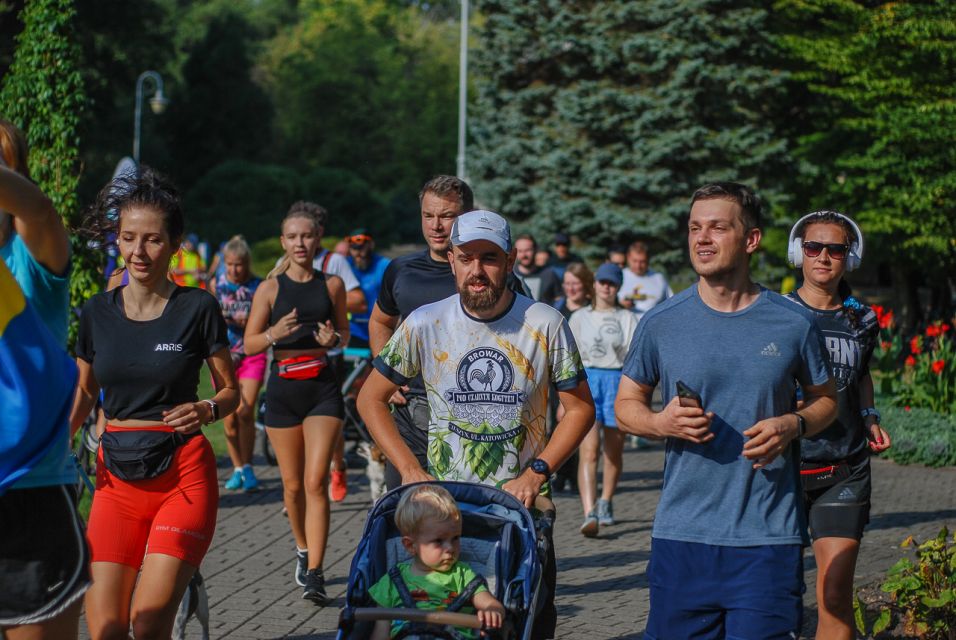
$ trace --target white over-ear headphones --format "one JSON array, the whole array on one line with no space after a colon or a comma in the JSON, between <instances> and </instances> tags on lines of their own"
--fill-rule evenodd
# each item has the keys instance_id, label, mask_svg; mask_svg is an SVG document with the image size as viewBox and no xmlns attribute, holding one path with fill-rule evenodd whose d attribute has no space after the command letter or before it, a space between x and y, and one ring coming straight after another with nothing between
<instances>
[{"instance_id":1,"label":"white over-ear headphones","mask_svg":"<svg viewBox=\"0 0 956 640\"><path fill-rule=\"evenodd\" d=\"M858 268L862 261L864 250L864 240L862 232L857 224L850 218L842 213L831 211L817 211L804 216L798 220L792 228L789 236L788 249L788 260L794 267L801 268L803 261L803 239L801 234L807 222L814 222L816 218L826 215L838 218L848 223L856 235L856 240L851 242L846 260L846 271L852 271Z\"/></svg>"}]
</instances>

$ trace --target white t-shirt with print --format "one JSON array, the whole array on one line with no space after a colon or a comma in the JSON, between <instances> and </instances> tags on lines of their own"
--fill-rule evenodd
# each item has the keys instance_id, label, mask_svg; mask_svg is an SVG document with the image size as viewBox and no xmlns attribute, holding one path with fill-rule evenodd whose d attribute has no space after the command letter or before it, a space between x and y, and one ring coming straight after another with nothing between
<instances>
[{"instance_id":1,"label":"white t-shirt with print","mask_svg":"<svg viewBox=\"0 0 956 640\"><path fill-rule=\"evenodd\" d=\"M418 308L404 320L374 362L376 368L393 382L402 385L420 373L425 383L430 411L427 457L429 473L438 479L500 485L520 475L527 463L542 452L547 442L546 420L551 382L561 391L576 388L586 377L575 341L562 315L551 307L517 294L510 309L498 318L484 322L465 313L457 294L438 302Z\"/></svg>"},{"instance_id":2,"label":"white t-shirt with print","mask_svg":"<svg viewBox=\"0 0 956 640\"><path fill-rule=\"evenodd\" d=\"M623 282L618 295L619 300L630 299L633 303L631 310L637 314L639 318L645 313L668 298L674 296L664 275L651 269L642 276L637 275L626 267L623 271Z\"/></svg>"},{"instance_id":3,"label":"white t-shirt with print","mask_svg":"<svg viewBox=\"0 0 956 640\"><path fill-rule=\"evenodd\" d=\"M583 363L587 368L621 369L639 320L638 316L630 310L619 308L597 311L590 306L585 306L575 311L571 316L569 323L572 332L577 342Z\"/></svg>"}]
</instances>

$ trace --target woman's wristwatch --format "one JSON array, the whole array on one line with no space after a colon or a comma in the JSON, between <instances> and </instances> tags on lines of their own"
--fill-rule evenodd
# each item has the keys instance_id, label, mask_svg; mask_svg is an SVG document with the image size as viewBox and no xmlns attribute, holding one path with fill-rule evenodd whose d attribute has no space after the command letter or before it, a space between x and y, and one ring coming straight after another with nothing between
<instances>
[{"instance_id":1,"label":"woman's wristwatch","mask_svg":"<svg viewBox=\"0 0 956 640\"><path fill-rule=\"evenodd\" d=\"M204 399L200 402L206 403L210 406L211 412L211 416L209 420L205 424L207 425L217 421L220 419L219 412L218 404L214 400L210 399Z\"/></svg>"}]
</instances>

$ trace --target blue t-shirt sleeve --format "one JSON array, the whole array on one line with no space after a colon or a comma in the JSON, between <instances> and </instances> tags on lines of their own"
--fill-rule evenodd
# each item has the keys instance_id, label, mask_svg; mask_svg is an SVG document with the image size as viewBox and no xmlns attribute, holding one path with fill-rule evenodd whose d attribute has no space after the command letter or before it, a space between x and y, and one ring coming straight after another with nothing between
<instances>
[{"instance_id":1,"label":"blue t-shirt sleeve","mask_svg":"<svg viewBox=\"0 0 956 640\"><path fill-rule=\"evenodd\" d=\"M646 320L639 323L630 345L622 370L622 374L640 384L653 387L660 381L660 366L658 349L652 333L648 330L648 324Z\"/></svg>"},{"instance_id":2,"label":"blue t-shirt sleeve","mask_svg":"<svg viewBox=\"0 0 956 640\"><path fill-rule=\"evenodd\" d=\"M804 387L821 385L827 382L832 376L828 350L826 348L823 335L816 323L812 322L808 328L801 350L801 368L798 378L800 385Z\"/></svg>"}]
</instances>

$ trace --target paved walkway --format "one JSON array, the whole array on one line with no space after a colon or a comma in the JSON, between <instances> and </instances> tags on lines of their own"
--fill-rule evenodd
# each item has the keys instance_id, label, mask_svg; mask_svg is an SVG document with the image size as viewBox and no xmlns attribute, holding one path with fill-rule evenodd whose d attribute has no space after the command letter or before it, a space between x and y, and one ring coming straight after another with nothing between
<instances>
[{"instance_id":1,"label":"paved walkway","mask_svg":"<svg viewBox=\"0 0 956 640\"><path fill-rule=\"evenodd\" d=\"M339 606L343 603L347 573L369 507L367 486L360 472L350 472L350 494L343 503L333 505L332 529L325 567L329 592L336 600L330 607L318 608L300 599L301 590L292 583L293 543L282 509L280 481L275 468L260 467L265 490L253 495L222 493L216 539L202 567L210 599L212 637L233 639L334 638ZM556 497L559 519L556 529L556 549L559 563L557 605L559 613L558 638L641 639L648 610L646 571L652 519L661 484L663 448L658 445L649 449L625 451L625 469L614 505L618 524L604 529L598 539L585 539L576 531L581 518L578 498L566 492ZM944 524L956 529L956 469L933 470L921 467L906 467L879 460L874 462L874 509L856 575L857 586L875 583L900 555L899 542L911 533L922 539L936 534ZM806 562L806 637L811 637L816 613L812 586L816 574L811 554ZM187 637L198 638L198 626L191 620ZM219 474L224 481L230 469L222 467Z\"/></svg>"}]
</instances>

